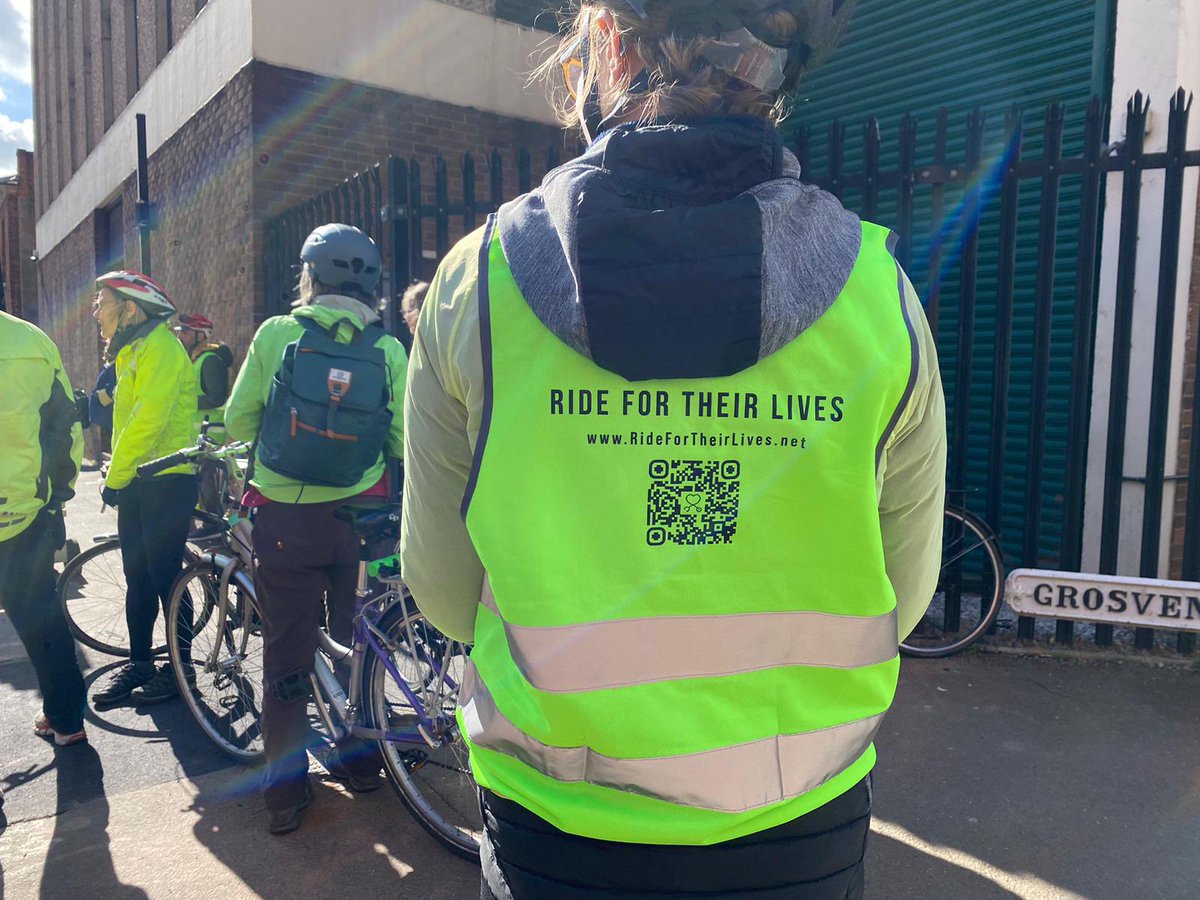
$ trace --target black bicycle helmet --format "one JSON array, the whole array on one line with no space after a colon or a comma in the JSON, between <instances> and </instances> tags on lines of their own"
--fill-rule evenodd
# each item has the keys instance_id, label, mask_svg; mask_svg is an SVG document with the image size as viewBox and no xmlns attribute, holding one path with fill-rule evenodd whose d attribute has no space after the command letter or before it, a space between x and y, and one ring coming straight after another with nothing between
<instances>
[{"instance_id":1,"label":"black bicycle helmet","mask_svg":"<svg viewBox=\"0 0 1200 900\"><path fill-rule=\"evenodd\" d=\"M325 286L339 290L352 290L370 297L380 282L382 271L382 258L379 248L369 236L357 228L343 224L327 224L316 229L308 236L301 250L301 260L309 267L314 278Z\"/></svg>"},{"instance_id":2,"label":"black bicycle helmet","mask_svg":"<svg viewBox=\"0 0 1200 900\"><path fill-rule=\"evenodd\" d=\"M857 4L857 0L616 0L644 19L650 14L666 13L669 31L682 37L701 37L720 38L744 29L764 44L788 51L783 67L782 89L793 87L801 74L827 59L842 38ZM791 42L782 48L770 35L756 32L756 20L761 14L772 9L782 9L792 13L799 23L799 29Z\"/></svg>"}]
</instances>

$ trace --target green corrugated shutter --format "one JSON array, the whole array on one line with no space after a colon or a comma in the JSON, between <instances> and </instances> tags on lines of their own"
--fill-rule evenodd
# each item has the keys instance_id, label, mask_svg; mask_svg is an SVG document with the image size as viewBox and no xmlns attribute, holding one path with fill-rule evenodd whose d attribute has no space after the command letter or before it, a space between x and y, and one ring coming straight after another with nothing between
<instances>
[{"instance_id":1,"label":"green corrugated shutter","mask_svg":"<svg viewBox=\"0 0 1200 900\"><path fill-rule=\"evenodd\" d=\"M1082 147L1085 107L1092 93L1106 90L1102 48L1106 43L1109 0L862 0L847 40L826 66L813 72L799 87L795 114L785 129L793 134L800 123L811 128L813 179L826 175L828 125L837 118L847 126L845 173L861 171L863 121L872 115L881 122L883 171L896 169L899 121L909 111L918 121L918 165L932 160L937 109L944 106L951 111L947 161L963 163L967 112L978 105L987 113L984 165L997 163L1005 148L1004 115L1014 101L1025 109L1025 157L1040 157L1045 103L1056 100L1067 104L1064 155L1077 155ZM1027 516L1025 499L1040 187L1035 181L1021 183L1009 423L1001 522L991 523L1001 531L1009 565L1055 564L1059 558L1065 477L1078 217L1079 178L1065 178L1061 190L1043 503L1039 560L1022 559L1022 529ZM981 219L967 466L968 506L982 514L986 508L999 234L999 193ZM949 412L954 410L960 268L954 258L944 260L938 342ZM917 189L911 277L924 298L929 294L930 190ZM883 191L877 221L892 227L897 226L895 191ZM951 217L963 192L947 190L946 212ZM859 208L862 194L847 190L844 200L850 208ZM947 257L953 256L954 239L947 242Z\"/></svg>"}]
</instances>

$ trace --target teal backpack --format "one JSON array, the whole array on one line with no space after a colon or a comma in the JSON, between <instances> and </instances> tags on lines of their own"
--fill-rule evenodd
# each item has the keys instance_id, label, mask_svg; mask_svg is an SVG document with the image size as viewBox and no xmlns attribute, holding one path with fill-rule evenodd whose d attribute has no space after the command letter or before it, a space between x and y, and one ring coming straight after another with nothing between
<instances>
[{"instance_id":1,"label":"teal backpack","mask_svg":"<svg viewBox=\"0 0 1200 900\"><path fill-rule=\"evenodd\" d=\"M297 317L305 332L286 348L280 370L275 374L262 421L257 453L260 462L275 472L304 483L335 487L350 487L358 484L383 453L392 417L389 407L391 381L384 351L373 345L387 333L375 325L356 333L350 343L341 343L310 318Z\"/></svg>"}]
</instances>

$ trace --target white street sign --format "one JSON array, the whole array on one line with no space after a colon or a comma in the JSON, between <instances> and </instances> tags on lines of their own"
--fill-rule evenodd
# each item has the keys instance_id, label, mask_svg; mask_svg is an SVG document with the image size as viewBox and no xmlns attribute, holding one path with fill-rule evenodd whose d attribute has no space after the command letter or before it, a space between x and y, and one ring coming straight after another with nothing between
<instances>
[{"instance_id":1,"label":"white street sign","mask_svg":"<svg viewBox=\"0 0 1200 900\"><path fill-rule=\"evenodd\" d=\"M1006 582L1006 598L1013 611L1023 615L1166 629L1200 631L1200 583L1018 568L1009 575Z\"/></svg>"}]
</instances>

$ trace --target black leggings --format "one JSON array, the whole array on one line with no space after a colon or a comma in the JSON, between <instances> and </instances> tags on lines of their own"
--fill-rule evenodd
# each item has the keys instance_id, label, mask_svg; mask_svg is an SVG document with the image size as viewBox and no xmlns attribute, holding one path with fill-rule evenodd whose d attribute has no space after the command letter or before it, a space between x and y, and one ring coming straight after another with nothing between
<instances>
[{"instance_id":1,"label":"black leggings","mask_svg":"<svg viewBox=\"0 0 1200 900\"><path fill-rule=\"evenodd\" d=\"M167 475L136 482L122 491L118 511L118 528L126 580L126 617L130 640L131 661L148 663L151 659L153 629L160 605L166 617L171 586L181 570L185 547L197 495L196 478L192 475ZM180 641L186 659L190 652L192 617L191 605L185 603L180 618Z\"/></svg>"}]
</instances>

